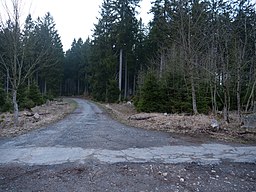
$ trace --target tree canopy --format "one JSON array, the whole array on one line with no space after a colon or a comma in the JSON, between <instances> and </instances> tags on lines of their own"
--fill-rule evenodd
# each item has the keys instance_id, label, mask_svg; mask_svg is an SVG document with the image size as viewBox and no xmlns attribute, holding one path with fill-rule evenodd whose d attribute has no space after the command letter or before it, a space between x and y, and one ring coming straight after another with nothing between
<instances>
[{"instance_id":1,"label":"tree canopy","mask_svg":"<svg viewBox=\"0 0 256 192\"><path fill-rule=\"evenodd\" d=\"M255 4L249 0L226 1L222 0L153 0L151 11L154 17L147 26L136 16L140 0L104 0L100 10L100 16L94 27L92 37L83 41L82 38L74 39L70 49L63 53L61 41L52 16L48 12L44 17L33 20L30 15L26 18L26 23L23 30L14 20L8 20L1 26L0 35L1 88L0 97L8 98L10 93L16 90L23 85L28 88L36 84L43 97L50 95L87 95L98 101L115 102L122 100L133 100L138 110L150 112L157 111L174 113L179 112L194 113L216 113L223 110L223 116L228 123L229 119L229 110L236 110L240 116L243 111L247 112L256 110L255 98L256 74L256 15ZM15 38L15 44L9 42ZM4 104L0 103L1 110ZM19 68L11 68L15 65Z\"/></svg>"}]
</instances>

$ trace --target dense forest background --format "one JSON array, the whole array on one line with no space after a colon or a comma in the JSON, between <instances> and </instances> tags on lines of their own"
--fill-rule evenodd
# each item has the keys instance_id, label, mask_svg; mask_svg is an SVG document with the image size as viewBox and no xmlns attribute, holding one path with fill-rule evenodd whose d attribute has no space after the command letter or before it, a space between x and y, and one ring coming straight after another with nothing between
<instances>
[{"instance_id":1,"label":"dense forest background","mask_svg":"<svg viewBox=\"0 0 256 192\"><path fill-rule=\"evenodd\" d=\"M152 5L153 20L145 27L141 19L137 19L136 14L140 0L104 0L100 10L101 15L94 27L93 36L84 42L82 38L74 39L70 49L64 53L60 37L56 29L53 17L48 12L44 17L34 20L29 14L24 26L20 26L18 4L14 4L13 16L6 21L2 21L0 28L0 111L14 110L16 115L19 109L31 108L57 96L69 96L82 95L89 96L98 101L109 102L114 102L126 100L133 100L136 107L139 111L177 113L184 112L192 114L205 113L216 113L221 110L225 120L229 122L229 111L234 110L241 116L242 112L250 112L256 109L256 11L255 5L249 0L224 1L220 0L153 0Z\"/></svg>"}]
</instances>

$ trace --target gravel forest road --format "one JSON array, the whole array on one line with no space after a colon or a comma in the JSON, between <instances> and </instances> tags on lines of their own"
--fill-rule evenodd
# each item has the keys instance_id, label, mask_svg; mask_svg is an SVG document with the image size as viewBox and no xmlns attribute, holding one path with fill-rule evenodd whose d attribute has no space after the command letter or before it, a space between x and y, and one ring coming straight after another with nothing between
<instances>
[{"instance_id":1,"label":"gravel forest road","mask_svg":"<svg viewBox=\"0 0 256 192\"><path fill-rule=\"evenodd\" d=\"M32 132L14 138L0 139L0 191L82 191L176 191L251 191L256 191L256 146L222 143L177 137L167 133L143 130L126 126L113 120L94 104L88 101L80 99L74 99L78 104L78 108L71 114L64 119L54 124Z\"/></svg>"}]
</instances>

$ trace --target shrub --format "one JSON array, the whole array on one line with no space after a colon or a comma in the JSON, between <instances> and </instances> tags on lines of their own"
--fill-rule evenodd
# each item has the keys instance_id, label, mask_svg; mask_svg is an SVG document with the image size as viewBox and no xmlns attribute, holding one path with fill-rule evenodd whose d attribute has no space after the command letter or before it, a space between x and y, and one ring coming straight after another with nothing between
<instances>
[{"instance_id":1,"label":"shrub","mask_svg":"<svg viewBox=\"0 0 256 192\"><path fill-rule=\"evenodd\" d=\"M21 85L18 90L17 95L17 100L20 110L22 110L26 107L23 105L27 102L28 98L28 87L24 85Z\"/></svg>"},{"instance_id":2,"label":"shrub","mask_svg":"<svg viewBox=\"0 0 256 192\"><path fill-rule=\"evenodd\" d=\"M18 103L21 110L24 109L30 109L36 106L37 105L42 105L44 102L43 98L36 83L34 81L29 87L25 85L23 85L19 88L18 93Z\"/></svg>"},{"instance_id":3,"label":"shrub","mask_svg":"<svg viewBox=\"0 0 256 192\"><path fill-rule=\"evenodd\" d=\"M116 80L109 80L109 82L107 86L107 90L106 99L107 102L113 103L118 101L120 91L119 90L118 85Z\"/></svg>"},{"instance_id":4,"label":"shrub","mask_svg":"<svg viewBox=\"0 0 256 192\"><path fill-rule=\"evenodd\" d=\"M9 112L13 110L12 100L8 97L5 101L4 105L2 106L1 111L5 112Z\"/></svg>"},{"instance_id":5,"label":"shrub","mask_svg":"<svg viewBox=\"0 0 256 192\"><path fill-rule=\"evenodd\" d=\"M94 100L95 99L97 101L105 101L106 99L106 87L104 83L99 82L95 80L93 82L92 96Z\"/></svg>"},{"instance_id":6,"label":"shrub","mask_svg":"<svg viewBox=\"0 0 256 192\"><path fill-rule=\"evenodd\" d=\"M150 73L146 74L145 79L140 91L139 90L139 95L137 95L137 99L135 99L135 105L138 111L149 112L166 112L168 106L167 105L167 100L168 100L166 92L164 86L160 83L162 82L158 81L156 76L154 72L148 72Z\"/></svg>"},{"instance_id":7,"label":"shrub","mask_svg":"<svg viewBox=\"0 0 256 192\"><path fill-rule=\"evenodd\" d=\"M28 107L29 105L32 106L32 101L34 104L35 105L42 105L44 102L43 98L40 92L38 85L34 82L30 85L27 96L28 97L27 104L29 104Z\"/></svg>"},{"instance_id":8,"label":"shrub","mask_svg":"<svg viewBox=\"0 0 256 192\"><path fill-rule=\"evenodd\" d=\"M36 105L33 100L29 99L28 100L27 99L25 103L23 103L23 108L30 109L36 106Z\"/></svg>"}]
</instances>

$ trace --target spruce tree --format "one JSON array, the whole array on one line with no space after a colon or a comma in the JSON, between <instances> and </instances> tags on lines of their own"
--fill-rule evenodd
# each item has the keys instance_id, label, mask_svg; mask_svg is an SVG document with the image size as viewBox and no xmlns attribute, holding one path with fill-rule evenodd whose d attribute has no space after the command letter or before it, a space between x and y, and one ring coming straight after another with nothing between
<instances>
[{"instance_id":1,"label":"spruce tree","mask_svg":"<svg viewBox=\"0 0 256 192\"><path fill-rule=\"evenodd\" d=\"M137 103L136 101L136 106L137 110L145 112L168 112L167 105L165 105L169 102L167 102L168 98L166 94L165 90L158 79L155 72L153 71L149 71L146 75L144 81L144 82L139 93L139 97Z\"/></svg>"},{"instance_id":2,"label":"spruce tree","mask_svg":"<svg viewBox=\"0 0 256 192\"><path fill-rule=\"evenodd\" d=\"M63 69L64 57L63 46L58 32L55 28L55 23L53 18L49 12L43 18L39 18L37 22L36 32L36 36L38 43L36 48L40 52L44 52L45 54L44 59L43 57L38 65L39 72L38 75L39 84L42 92L46 95L49 93L54 96L58 96L61 92L60 87L61 89L61 83L63 75Z\"/></svg>"}]
</instances>

